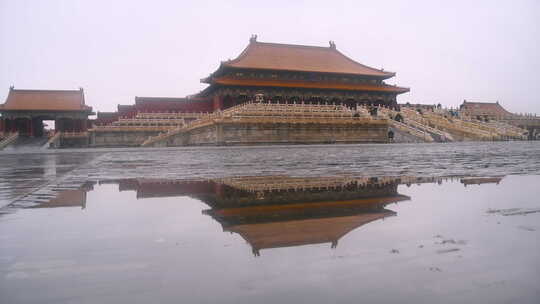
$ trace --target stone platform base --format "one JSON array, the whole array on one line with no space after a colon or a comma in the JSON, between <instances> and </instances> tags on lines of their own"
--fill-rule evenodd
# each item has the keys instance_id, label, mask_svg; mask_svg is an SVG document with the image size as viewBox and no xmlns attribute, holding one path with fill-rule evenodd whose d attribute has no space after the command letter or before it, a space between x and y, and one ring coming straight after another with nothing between
<instances>
[{"instance_id":1,"label":"stone platform base","mask_svg":"<svg viewBox=\"0 0 540 304\"><path fill-rule=\"evenodd\" d=\"M145 140L151 136L155 136L159 134L159 131L146 131L142 130L130 131L102 131L98 131L90 132L90 138L89 147L139 147Z\"/></svg>"},{"instance_id":2,"label":"stone platform base","mask_svg":"<svg viewBox=\"0 0 540 304\"><path fill-rule=\"evenodd\" d=\"M155 147L177 146L216 145L258 145L281 144L321 144L344 143L388 143L388 123L384 120L377 120L366 122L341 123L337 122L331 123L271 123L237 122L224 120L214 123L186 130L163 140L151 145Z\"/></svg>"}]
</instances>

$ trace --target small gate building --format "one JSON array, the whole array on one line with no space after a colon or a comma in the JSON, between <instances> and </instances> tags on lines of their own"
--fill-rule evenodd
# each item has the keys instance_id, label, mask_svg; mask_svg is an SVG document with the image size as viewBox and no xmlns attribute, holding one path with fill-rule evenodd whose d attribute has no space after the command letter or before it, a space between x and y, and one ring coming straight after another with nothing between
<instances>
[{"instance_id":1,"label":"small gate building","mask_svg":"<svg viewBox=\"0 0 540 304\"><path fill-rule=\"evenodd\" d=\"M84 92L82 88L78 90L36 90L16 89L11 86L8 96L4 104L0 104L0 132L5 133L13 133L18 132L19 136L40 137L45 135L43 121L48 120L55 121L55 132L85 132L88 127L88 116L93 114L92 107L85 105Z\"/></svg>"}]
</instances>

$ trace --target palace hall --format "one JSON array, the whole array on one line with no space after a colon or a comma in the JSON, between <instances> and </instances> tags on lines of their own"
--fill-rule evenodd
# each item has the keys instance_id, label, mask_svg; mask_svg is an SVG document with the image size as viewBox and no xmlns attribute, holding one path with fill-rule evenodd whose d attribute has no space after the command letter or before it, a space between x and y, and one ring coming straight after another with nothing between
<instances>
[{"instance_id":1,"label":"palace hall","mask_svg":"<svg viewBox=\"0 0 540 304\"><path fill-rule=\"evenodd\" d=\"M197 93L182 97L135 96L133 104L118 104L116 112L97 112L97 119L89 119L93 109L85 103L83 90L24 90L11 88L5 103L0 105L0 150L9 145L17 146L25 143L55 148L62 147L168 147L172 146L223 145L317 144L340 143L437 142L476 140L507 140L537 138L538 119L514 115L506 111L497 103L491 104L465 102L457 112L440 107L397 103L397 95L409 92L409 88L386 84L397 73L371 67L358 62L340 52L332 40L327 47L260 42L254 34L244 49L236 58L221 62L214 71L200 80L206 87ZM55 131L45 132L43 121L54 121Z\"/></svg>"},{"instance_id":2,"label":"palace hall","mask_svg":"<svg viewBox=\"0 0 540 304\"><path fill-rule=\"evenodd\" d=\"M329 47L322 47L258 42L256 36L252 36L248 45L245 49L236 59L222 62L217 70L201 81L210 85L197 96L212 99L213 109L224 109L244 102L258 94L263 94L266 100L277 103L293 102L302 103L342 103L352 107L359 105L384 105L392 107L397 106L396 95L410 91L409 89L385 84L384 80L394 77L395 73L369 67L353 60L338 51L334 42L330 41Z\"/></svg>"},{"instance_id":3,"label":"palace hall","mask_svg":"<svg viewBox=\"0 0 540 304\"><path fill-rule=\"evenodd\" d=\"M250 38L248 45L238 57L232 60L221 62L217 69L200 81L208 85L205 89L186 98L156 97L136 97L134 105L118 105L118 111L113 113L98 112L98 124L108 123L120 117L133 117L138 112L209 112L226 109L255 99L255 95L263 95L263 101L273 103L342 104L352 108L358 105L379 105L393 108L397 106L396 95L408 92L409 88L386 84L385 80L392 78L396 73L370 67L357 62L341 53L331 40L328 47L259 42L255 35Z\"/></svg>"},{"instance_id":4,"label":"palace hall","mask_svg":"<svg viewBox=\"0 0 540 304\"><path fill-rule=\"evenodd\" d=\"M89 119L93 109L86 105L83 90L24 90L11 88L6 102L0 106L0 139L4 146L35 137L49 138L43 145L50 147L92 147L222 145L348 143L388 143L390 123L387 118L376 114L378 109L389 111L398 110L397 95L408 92L409 88L386 84L385 81L395 76L396 73L370 67L353 60L339 51L332 40L326 47L259 42L254 34L245 48L235 59L221 62L217 68L200 82L208 85L200 92L184 97L146 97L136 96L134 104L118 104L116 112L97 112L97 119ZM55 120L55 131L44 132L44 121Z\"/></svg>"}]
</instances>

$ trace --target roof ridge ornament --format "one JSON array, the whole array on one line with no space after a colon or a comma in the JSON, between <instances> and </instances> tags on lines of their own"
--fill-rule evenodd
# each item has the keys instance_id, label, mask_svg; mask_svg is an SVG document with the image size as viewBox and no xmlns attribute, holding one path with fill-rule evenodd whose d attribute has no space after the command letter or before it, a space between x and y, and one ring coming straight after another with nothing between
<instances>
[{"instance_id":1,"label":"roof ridge ornament","mask_svg":"<svg viewBox=\"0 0 540 304\"><path fill-rule=\"evenodd\" d=\"M252 34L249 41L250 41L250 43L258 42L257 41L257 36L256 34Z\"/></svg>"},{"instance_id":2,"label":"roof ridge ornament","mask_svg":"<svg viewBox=\"0 0 540 304\"><path fill-rule=\"evenodd\" d=\"M334 41L330 40L329 43L330 47L329 45L330 49L336 49L336 45Z\"/></svg>"}]
</instances>

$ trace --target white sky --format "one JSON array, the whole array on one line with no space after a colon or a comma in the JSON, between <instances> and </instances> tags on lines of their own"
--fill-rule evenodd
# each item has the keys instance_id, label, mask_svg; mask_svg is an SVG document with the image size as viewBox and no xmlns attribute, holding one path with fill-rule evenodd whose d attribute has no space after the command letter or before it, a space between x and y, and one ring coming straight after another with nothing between
<instances>
[{"instance_id":1,"label":"white sky","mask_svg":"<svg viewBox=\"0 0 540 304\"><path fill-rule=\"evenodd\" d=\"M338 49L351 58L369 66L397 72L397 76L386 82L412 88L411 92L398 96L398 102L424 103L457 106L464 100L498 101L511 112L540 112L540 1L300 1L55 1L0 0L0 103L5 100L10 85L23 89L71 89L84 88L87 103L100 111L113 111L117 104L134 104L134 96L157 96L180 97L198 92L206 86L198 81L215 70L221 61L234 58L247 46L250 34L257 34L259 41L327 46L329 40L335 41Z\"/></svg>"}]
</instances>

